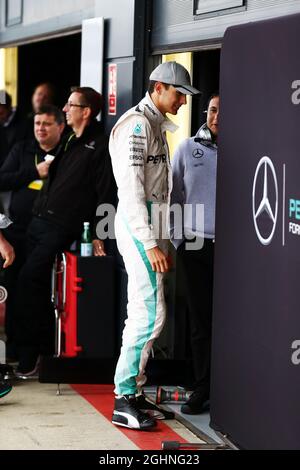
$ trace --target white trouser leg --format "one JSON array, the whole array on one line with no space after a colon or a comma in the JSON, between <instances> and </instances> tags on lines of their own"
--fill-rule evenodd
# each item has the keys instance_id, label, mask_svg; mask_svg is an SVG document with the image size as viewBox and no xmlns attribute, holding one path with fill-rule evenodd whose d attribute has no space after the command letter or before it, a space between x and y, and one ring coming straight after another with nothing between
<instances>
[{"instance_id":1,"label":"white trouser leg","mask_svg":"<svg viewBox=\"0 0 300 470\"><path fill-rule=\"evenodd\" d=\"M124 222L117 216L116 221L116 234L119 251L123 257L128 276L128 295L127 318L123 332L121 353L118 362L115 375L115 393L119 395L135 394L137 390L137 384L142 385L146 380L144 371L154 340L159 336L164 324L166 313L163 288L163 274L153 271L142 244L132 237Z\"/></svg>"}]
</instances>

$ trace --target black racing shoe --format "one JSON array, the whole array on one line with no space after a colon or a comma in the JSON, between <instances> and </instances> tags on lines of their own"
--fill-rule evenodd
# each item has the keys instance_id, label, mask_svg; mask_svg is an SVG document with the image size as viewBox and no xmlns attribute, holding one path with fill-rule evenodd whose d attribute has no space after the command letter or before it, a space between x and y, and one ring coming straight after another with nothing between
<instances>
[{"instance_id":1,"label":"black racing shoe","mask_svg":"<svg viewBox=\"0 0 300 470\"><path fill-rule=\"evenodd\" d=\"M142 394L136 396L136 402L138 407L142 412L147 413L152 417L159 420L163 420L174 419L175 415L175 413L171 411L168 411L158 406L153 403L142 393Z\"/></svg>"},{"instance_id":2,"label":"black racing shoe","mask_svg":"<svg viewBox=\"0 0 300 470\"><path fill-rule=\"evenodd\" d=\"M181 411L182 413L191 415L200 414L208 410L209 406L208 402L209 398L209 392L200 388L197 388L191 395L187 402L181 406Z\"/></svg>"},{"instance_id":3,"label":"black racing shoe","mask_svg":"<svg viewBox=\"0 0 300 470\"><path fill-rule=\"evenodd\" d=\"M154 428L156 425L156 421L149 414L141 412L137 405L137 401L135 395L124 395L119 398L115 398L115 405L113 414L112 419L113 424L125 427L132 429L141 430L148 430Z\"/></svg>"},{"instance_id":4,"label":"black racing shoe","mask_svg":"<svg viewBox=\"0 0 300 470\"><path fill-rule=\"evenodd\" d=\"M1 376L0 377L0 398L1 398L8 394L12 389L12 387L10 383Z\"/></svg>"}]
</instances>

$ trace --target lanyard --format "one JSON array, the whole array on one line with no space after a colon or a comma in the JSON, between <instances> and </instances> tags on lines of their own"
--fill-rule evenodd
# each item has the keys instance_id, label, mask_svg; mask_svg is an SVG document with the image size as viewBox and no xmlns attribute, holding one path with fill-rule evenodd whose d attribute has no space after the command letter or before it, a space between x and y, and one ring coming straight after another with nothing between
<instances>
[{"instance_id":1,"label":"lanyard","mask_svg":"<svg viewBox=\"0 0 300 470\"><path fill-rule=\"evenodd\" d=\"M64 150L64 152L66 152L68 148L70 142L73 138L75 135L75 133L72 133L69 137L66 143Z\"/></svg>"},{"instance_id":2,"label":"lanyard","mask_svg":"<svg viewBox=\"0 0 300 470\"><path fill-rule=\"evenodd\" d=\"M33 181L28 184L28 188L34 190L41 190L43 186L43 182L42 179L38 179ZM38 156L36 152L35 157L35 166L37 166L38 162Z\"/></svg>"}]
</instances>

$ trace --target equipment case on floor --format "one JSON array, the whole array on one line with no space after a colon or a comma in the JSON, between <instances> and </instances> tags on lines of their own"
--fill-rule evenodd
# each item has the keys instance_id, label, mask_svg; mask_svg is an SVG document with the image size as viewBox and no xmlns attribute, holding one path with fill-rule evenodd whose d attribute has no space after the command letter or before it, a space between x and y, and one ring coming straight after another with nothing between
<instances>
[{"instance_id":1,"label":"equipment case on floor","mask_svg":"<svg viewBox=\"0 0 300 470\"><path fill-rule=\"evenodd\" d=\"M62 286L65 290L63 306L63 310L60 315L61 327L61 356L66 357L113 358L116 353L115 329L115 268L114 259L108 256L102 257L84 257L66 252L64 265L65 275L62 280Z\"/></svg>"}]
</instances>

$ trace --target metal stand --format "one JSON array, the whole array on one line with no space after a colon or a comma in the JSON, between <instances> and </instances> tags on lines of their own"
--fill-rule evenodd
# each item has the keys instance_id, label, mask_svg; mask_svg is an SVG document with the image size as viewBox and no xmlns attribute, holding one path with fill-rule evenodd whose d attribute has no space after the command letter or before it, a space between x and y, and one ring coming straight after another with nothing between
<instances>
[{"instance_id":1,"label":"metal stand","mask_svg":"<svg viewBox=\"0 0 300 470\"><path fill-rule=\"evenodd\" d=\"M177 414L175 418L176 419L181 422L189 429L197 435L201 439L209 442L199 443L181 443L177 441L162 441L161 446L163 450L177 450L184 449L207 450L239 450L230 440L227 435L222 434L216 430L215 432L222 442L220 443L214 441L211 437L207 435L202 432L196 432L195 427L189 425L187 421Z\"/></svg>"},{"instance_id":2,"label":"metal stand","mask_svg":"<svg viewBox=\"0 0 300 470\"><path fill-rule=\"evenodd\" d=\"M215 432L218 436L226 445L226 446L232 450L239 450L239 448L230 440L228 436L223 434L218 431L215 431Z\"/></svg>"},{"instance_id":3,"label":"metal stand","mask_svg":"<svg viewBox=\"0 0 300 470\"><path fill-rule=\"evenodd\" d=\"M66 294L66 257L64 253L62 253L61 256L57 255L53 266L52 275L52 294L51 296L55 309L55 357L61 357L61 318L65 310ZM58 286L59 282L58 277L60 273L62 277L61 279L62 287L61 297L60 298ZM60 384L58 382L57 387L56 396L60 396L61 394Z\"/></svg>"}]
</instances>

